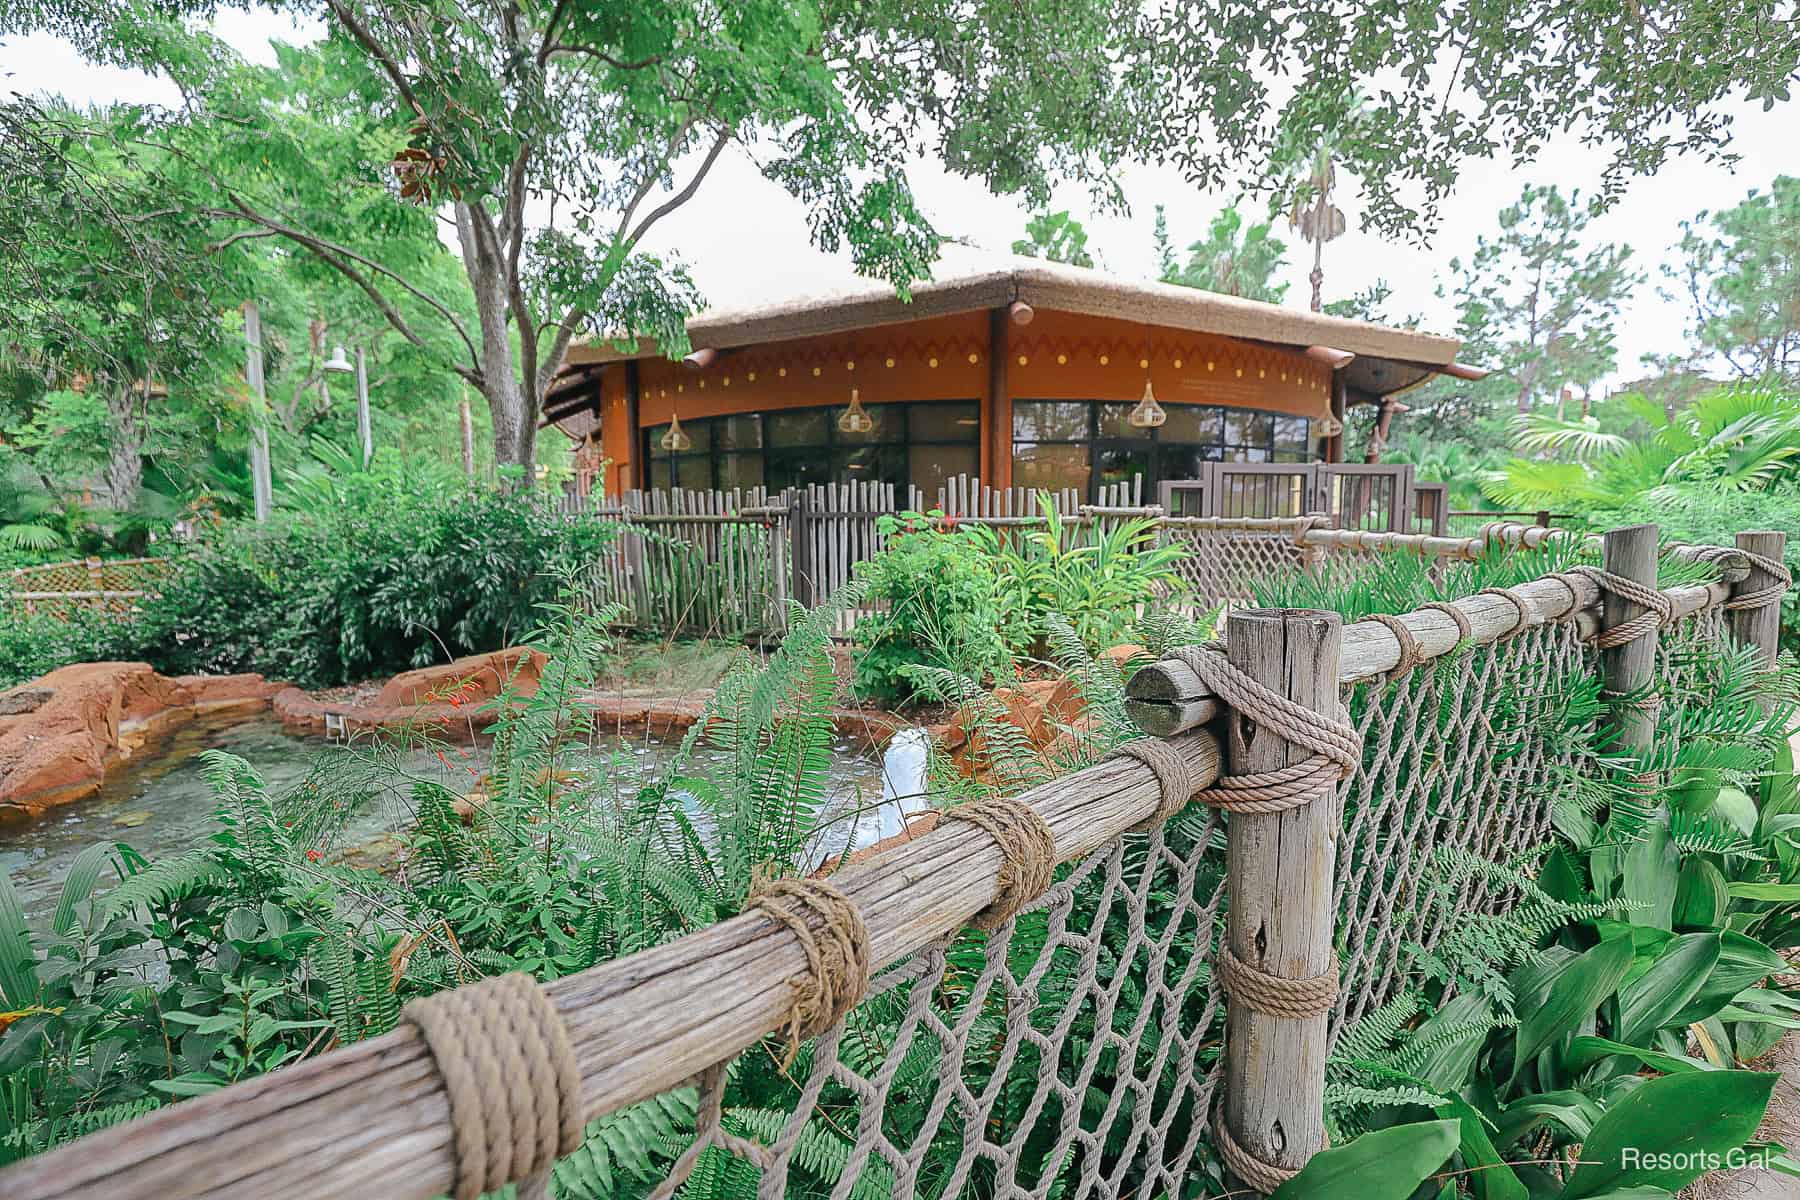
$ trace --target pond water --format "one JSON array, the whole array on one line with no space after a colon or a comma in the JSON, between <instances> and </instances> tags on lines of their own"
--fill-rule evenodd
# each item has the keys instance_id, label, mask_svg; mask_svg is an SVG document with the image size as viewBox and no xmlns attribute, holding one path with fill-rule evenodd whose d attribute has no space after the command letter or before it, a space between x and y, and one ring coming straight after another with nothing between
<instances>
[{"instance_id":1,"label":"pond water","mask_svg":"<svg viewBox=\"0 0 1800 1200\"><path fill-rule=\"evenodd\" d=\"M351 747L291 734L273 719L224 722L196 721L177 730L162 744L147 748L89 799L50 810L37 820L0 823L0 871L8 872L29 916L40 920L53 908L67 867L82 850L98 841L124 842L151 859L199 846L214 829L214 801L202 773L201 751L212 747L243 757L262 777L272 795L291 789L319 768L349 763L347 756L368 756L366 742ZM675 754L680 735L597 735L592 752L612 790L625 795L660 776ZM882 763L852 740L834 742L830 805L848 812L876 806L883 793ZM434 752L422 748L398 753L409 774L439 781L461 793L485 770L488 750L481 745ZM376 804L354 821L341 841L351 846L408 824L412 813L398 798ZM702 744L688 773L706 777L723 756ZM874 839L858 820L858 844ZM835 834L832 849L841 849L843 834Z\"/></svg>"}]
</instances>

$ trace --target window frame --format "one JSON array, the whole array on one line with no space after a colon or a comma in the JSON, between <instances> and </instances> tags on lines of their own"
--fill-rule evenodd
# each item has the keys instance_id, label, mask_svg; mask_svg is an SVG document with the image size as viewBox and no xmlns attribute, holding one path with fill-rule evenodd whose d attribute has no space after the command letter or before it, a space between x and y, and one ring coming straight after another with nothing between
<instances>
[{"instance_id":1,"label":"window frame","mask_svg":"<svg viewBox=\"0 0 1800 1200\"><path fill-rule=\"evenodd\" d=\"M1164 477L1165 452L1198 453L1200 461L1287 462L1313 462L1312 419L1290 413L1228 405L1183 403L1169 406L1185 409L1210 409L1220 413L1221 434L1216 442L1162 441L1162 428L1146 429L1142 438L1100 434L1102 406L1132 406L1132 402L1094 399L1085 400L1045 397L1017 397L1012 401L1013 417L1009 446L1016 462L1018 445L1086 445L1088 469L1087 498L1092 502L1102 485L1102 455L1108 452L1119 453L1147 452L1145 487L1152 490ZM1032 404L1083 404L1087 405L1086 438L1018 437L1018 406ZM1231 440L1229 416L1233 412L1268 418L1268 433L1260 445ZM1279 438L1283 418L1303 422L1307 434L1303 449L1292 449Z\"/></svg>"}]
</instances>

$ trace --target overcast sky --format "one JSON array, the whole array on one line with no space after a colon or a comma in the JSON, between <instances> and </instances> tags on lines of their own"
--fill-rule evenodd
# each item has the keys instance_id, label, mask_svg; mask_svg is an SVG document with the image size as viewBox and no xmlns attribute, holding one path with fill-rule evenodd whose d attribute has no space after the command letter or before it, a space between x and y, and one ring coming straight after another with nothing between
<instances>
[{"instance_id":1,"label":"overcast sky","mask_svg":"<svg viewBox=\"0 0 1800 1200\"><path fill-rule=\"evenodd\" d=\"M1679 158L1654 177L1634 181L1625 197L1590 226L1591 239L1627 243L1646 276L1620 321L1618 378L1636 378L1640 356L1681 348L1688 316L1682 306L1658 294L1681 222L1702 208L1725 208L1784 171L1800 171L1792 104L1764 114L1757 103L1744 103L1736 117L1734 149L1742 159L1733 169ZM832 289L847 277L849 266L811 248L803 208L760 175L746 153L734 150L722 159L695 198L660 226L653 240L660 249L675 249L688 262L711 304L736 306L768 297ZM1604 161L1571 139L1550 144L1537 161L1520 168L1492 160L1467 163L1428 246L1397 245L1359 231L1355 196L1342 197L1352 232L1325 247L1326 299L1343 297L1384 278L1393 289L1392 312L1424 314L1426 328L1450 333L1454 314L1434 296L1452 258L1470 253L1477 235L1494 230L1496 213L1529 181L1594 192ZM1084 190L1071 188L1057 200L1088 225L1090 250L1111 273L1151 278L1155 268L1151 237L1154 204L1167 204L1172 236L1179 246L1201 236L1210 217L1231 198L1195 192L1170 170L1133 165L1119 174L1132 210L1129 215L1095 215ZM67 44L46 36L0 42L0 87L27 93L59 93L75 103L172 102L174 93L164 80L83 63ZM943 233L1000 252L1022 233L1027 214L1015 200L991 196L982 186L920 163L912 178L928 215ZM227 12L219 18L219 32L249 58L267 62L269 37L299 40L306 32L266 12ZM1288 304L1307 304L1310 249L1281 224L1279 232L1290 245Z\"/></svg>"}]
</instances>

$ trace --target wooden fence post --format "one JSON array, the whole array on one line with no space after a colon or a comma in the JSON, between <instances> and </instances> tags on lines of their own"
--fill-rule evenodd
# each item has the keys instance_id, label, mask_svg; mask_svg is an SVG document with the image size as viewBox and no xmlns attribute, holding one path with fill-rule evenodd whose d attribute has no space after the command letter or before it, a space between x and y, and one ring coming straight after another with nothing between
<instances>
[{"instance_id":1,"label":"wooden fence post","mask_svg":"<svg viewBox=\"0 0 1800 1200\"><path fill-rule=\"evenodd\" d=\"M1602 682L1610 705L1619 748L1643 756L1652 748L1655 732L1655 710L1626 698L1653 683L1658 642L1655 631L1599 653ZM1607 531L1603 537L1603 564L1606 571L1656 589L1658 581L1658 527L1652 523ZM1646 611L1642 606L1609 590L1603 591L1602 630L1612 629Z\"/></svg>"},{"instance_id":2,"label":"wooden fence post","mask_svg":"<svg viewBox=\"0 0 1800 1200\"><path fill-rule=\"evenodd\" d=\"M1232 814L1228 826L1229 940L1233 952L1247 965L1289 979L1311 978L1332 970L1334 959L1334 872L1339 829L1335 798L1328 794L1298 807L1270 815ZM1281 1170L1297 1170L1324 1146L1323 1104L1328 1016L1281 1017L1234 1003L1228 1007L1225 1119L1232 1138L1255 1158ZM1226 622L1227 660L1276 693L1314 711L1336 715L1342 621L1335 611L1254 609L1231 613ZM1228 721L1226 754L1232 776L1270 771L1305 761L1312 752L1265 731L1260 735L1235 711Z\"/></svg>"},{"instance_id":3,"label":"wooden fence post","mask_svg":"<svg viewBox=\"0 0 1800 1200\"><path fill-rule=\"evenodd\" d=\"M790 594L793 599L809 608L819 603L814 578L812 547L812 524L804 491L796 487L789 495L788 521L790 541L789 557L792 574Z\"/></svg>"},{"instance_id":4,"label":"wooden fence post","mask_svg":"<svg viewBox=\"0 0 1800 1200\"><path fill-rule=\"evenodd\" d=\"M1773 603L1728 612L1729 630L1738 643L1754 645L1760 650L1763 664L1771 666L1775 663L1780 629L1780 597ZM1788 534L1781 531L1744 531L1736 536L1735 542L1738 549L1782 563ZM1731 588L1733 598L1775 586L1781 580L1758 566L1753 561L1748 576Z\"/></svg>"}]
</instances>

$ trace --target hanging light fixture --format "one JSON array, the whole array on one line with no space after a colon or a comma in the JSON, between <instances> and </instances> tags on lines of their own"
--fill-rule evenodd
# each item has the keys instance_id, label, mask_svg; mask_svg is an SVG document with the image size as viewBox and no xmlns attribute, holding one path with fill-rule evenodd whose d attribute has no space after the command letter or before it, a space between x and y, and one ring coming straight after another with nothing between
<instances>
[{"instance_id":1,"label":"hanging light fixture","mask_svg":"<svg viewBox=\"0 0 1800 1200\"><path fill-rule=\"evenodd\" d=\"M1159 427L1165 423L1167 415L1155 399L1151 383L1147 378L1143 397L1128 415L1128 421L1131 426L1144 429L1151 429Z\"/></svg>"},{"instance_id":2,"label":"hanging light fixture","mask_svg":"<svg viewBox=\"0 0 1800 1200\"><path fill-rule=\"evenodd\" d=\"M321 365L324 371L334 373L351 373L355 370L352 364L348 359L345 348L340 344L335 347L333 356Z\"/></svg>"},{"instance_id":3,"label":"hanging light fixture","mask_svg":"<svg viewBox=\"0 0 1800 1200\"><path fill-rule=\"evenodd\" d=\"M671 453L680 453L690 450L692 446L691 438L682 430L678 415L672 415L671 425L660 440L661 448Z\"/></svg>"},{"instance_id":4,"label":"hanging light fixture","mask_svg":"<svg viewBox=\"0 0 1800 1200\"><path fill-rule=\"evenodd\" d=\"M873 430L875 423L860 403L858 390L853 388L849 407L838 417L837 426L841 432L853 434L867 434Z\"/></svg>"}]
</instances>

